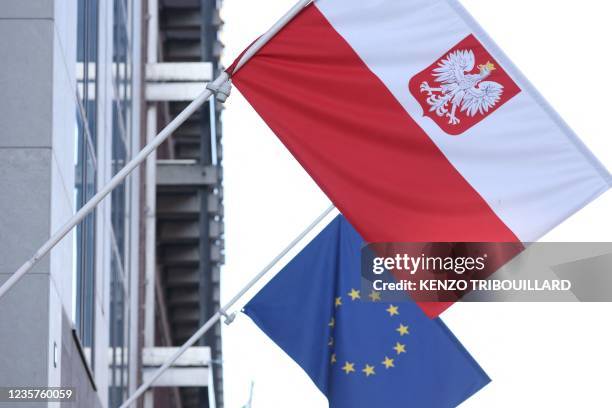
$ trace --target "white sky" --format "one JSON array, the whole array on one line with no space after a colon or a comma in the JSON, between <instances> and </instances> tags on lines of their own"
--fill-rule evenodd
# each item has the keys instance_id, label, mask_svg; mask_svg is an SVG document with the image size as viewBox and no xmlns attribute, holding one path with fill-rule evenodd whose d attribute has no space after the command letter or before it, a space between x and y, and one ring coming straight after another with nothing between
<instances>
[{"instance_id":1,"label":"white sky","mask_svg":"<svg viewBox=\"0 0 612 408\"><path fill-rule=\"evenodd\" d=\"M612 361L612 326L610 320L612 304L521 304L459 303L441 316L493 379L492 383L462 406L471 408L486 407L548 406L563 407L590 406L612 406L610 384ZM612 170L612 101L612 59L609 42L612 37L612 7L609 2L590 0L563 2L552 0L515 0L511 1L461 0L467 8L606 166ZM223 118L226 243L226 264L222 271L222 301L226 301L262 268L328 205L328 200L281 144L238 92L234 92L227 103ZM223 331L225 394L226 408L239 408L247 401L250 382L255 381L253 408L324 408L327 402L296 365L243 315L239 315L235 322ZM225 22L223 41L226 45L224 63L228 66L235 56L293 5L294 0L225 0L222 15ZM548 235L549 241L612 241L612 193L608 193Z\"/></svg>"}]
</instances>

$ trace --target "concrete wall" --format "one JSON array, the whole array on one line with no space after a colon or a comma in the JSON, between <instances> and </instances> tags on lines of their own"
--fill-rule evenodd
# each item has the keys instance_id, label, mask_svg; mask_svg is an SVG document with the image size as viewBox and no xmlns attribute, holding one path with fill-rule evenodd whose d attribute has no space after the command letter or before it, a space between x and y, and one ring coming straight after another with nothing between
<instances>
[{"instance_id":1,"label":"concrete wall","mask_svg":"<svg viewBox=\"0 0 612 408\"><path fill-rule=\"evenodd\" d=\"M4 282L11 273L33 254L38 247L74 213L74 157L76 68L76 1L50 0L4 0L0 9L0 151L0 281ZM18 283L0 302L0 386L69 386L72 379L62 376L62 363L81 364L80 378L84 368L82 361L75 357L76 345L71 335L69 318L72 314L73 235L71 234ZM77 393L90 394L94 389L88 380ZM14 405L0 403L0 407ZM48 403L51 408L59 403ZM68 360L63 353L71 354Z\"/></svg>"}]
</instances>

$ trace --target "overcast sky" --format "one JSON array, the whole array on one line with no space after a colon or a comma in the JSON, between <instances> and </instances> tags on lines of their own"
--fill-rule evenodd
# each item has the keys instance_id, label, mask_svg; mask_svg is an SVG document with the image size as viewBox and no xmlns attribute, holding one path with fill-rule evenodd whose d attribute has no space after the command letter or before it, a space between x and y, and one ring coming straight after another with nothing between
<instances>
[{"instance_id":1,"label":"overcast sky","mask_svg":"<svg viewBox=\"0 0 612 408\"><path fill-rule=\"evenodd\" d=\"M466 403L465 407L553 406L557 407L598 406L611 401L609 382L612 360L612 329L608 326L612 308L610 304L463 304L456 305L441 316L493 379L492 383ZM612 83L609 79L612 65L609 42L612 35L610 3L597 0L574 2L519 0L508 1L464 0L461 1L607 167L612 170L611 100ZM226 301L266 264L328 205L329 201L281 144L238 92L234 90L223 116L226 243L226 264L222 271L222 301ZM242 314L230 327L224 328L224 394L227 408L239 408L247 401L250 381L255 381L253 408L324 408L326 401L296 365ZM222 15L225 23L222 40L225 44L224 63L228 66L236 55L293 5L293 0L225 0ZM551 241L612 241L612 193L608 193L545 237Z\"/></svg>"}]
</instances>

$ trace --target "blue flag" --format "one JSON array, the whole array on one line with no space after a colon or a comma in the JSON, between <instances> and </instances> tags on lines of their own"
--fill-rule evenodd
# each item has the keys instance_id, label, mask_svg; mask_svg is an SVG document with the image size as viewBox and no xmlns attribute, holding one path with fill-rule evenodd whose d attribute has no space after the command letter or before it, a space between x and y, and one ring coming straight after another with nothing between
<instances>
[{"instance_id":1,"label":"blue flag","mask_svg":"<svg viewBox=\"0 0 612 408\"><path fill-rule=\"evenodd\" d=\"M440 319L430 320L415 303L407 301L394 304L381 302L377 292L363 293L360 289L360 251L364 241L343 216L338 216L315 238L246 305L244 311L262 330L302 367L316 385L327 396L331 408L404 408L408 407L429 408L455 407L486 385L490 379L457 340Z\"/></svg>"}]
</instances>

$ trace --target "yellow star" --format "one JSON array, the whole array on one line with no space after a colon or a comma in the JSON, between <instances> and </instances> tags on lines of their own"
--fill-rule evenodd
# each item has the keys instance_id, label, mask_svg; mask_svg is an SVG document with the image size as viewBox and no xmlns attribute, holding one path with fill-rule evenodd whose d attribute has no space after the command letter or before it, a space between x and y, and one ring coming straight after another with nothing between
<instances>
[{"instance_id":1,"label":"yellow star","mask_svg":"<svg viewBox=\"0 0 612 408\"><path fill-rule=\"evenodd\" d=\"M334 338L332 337L331 336L328 342L328 346L333 346L334 342Z\"/></svg>"},{"instance_id":2,"label":"yellow star","mask_svg":"<svg viewBox=\"0 0 612 408\"><path fill-rule=\"evenodd\" d=\"M389 307L385 310L391 315L389 316L399 315L398 307L393 305L389 305Z\"/></svg>"},{"instance_id":3,"label":"yellow star","mask_svg":"<svg viewBox=\"0 0 612 408\"><path fill-rule=\"evenodd\" d=\"M354 363L350 363L347 361L342 368L342 369L347 375L351 373L351 372L355 372Z\"/></svg>"},{"instance_id":4,"label":"yellow star","mask_svg":"<svg viewBox=\"0 0 612 408\"><path fill-rule=\"evenodd\" d=\"M371 365L366 364L364 369L362 369L362 372L364 372L367 378L368 377L372 375L376 375L375 374L374 366L369 366Z\"/></svg>"},{"instance_id":5,"label":"yellow star","mask_svg":"<svg viewBox=\"0 0 612 408\"><path fill-rule=\"evenodd\" d=\"M337 359L336 361L336 355L335 353L331 355L330 362L332 364L336 363Z\"/></svg>"},{"instance_id":6,"label":"yellow star","mask_svg":"<svg viewBox=\"0 0 612 408\"><path fill-rule=\"evenodd\" d=\"M360 291L355 289L351 289L351 290L348 294L349 297L351 297L351 301L352 300L360 299Z\"/></svg>"},{"instance_id":7,"label":"yellow star","mask_svg":"<svg viewBox=\"0 0 612 408\"><path fill-rule=\"evenodd\" d=\"M328 326L333 328L334 326L335 328L335 319L336 318L332 317L330 323L329 321Z\"/></svg>"},{"instance_id":8,"label":"yellow star","mask_svg":"<svg viewBox=\"0 0 612 408\"><path fill-rule=\"evenodd\" d=\"M342 305L342 301L341 297L337 297L336 299L335 297L335 307L338 307Z\"/></svg>"},{"instance_id":9,"label":"yellow star","mask_svg":"<svg viewBox=\"0 0 612 408\"><path fill-rule=\"evenodd\" d=\"M397 354L399 355L402 353L406 353L405 346L406 348L405 344L400 344L402 343L397 342L395 346L393 347Z\"/></svg>"},{"instance_id":10,"label":"yellow star","mask_svg":"<svg viewBox=\"0 0 612 408\"><path fill-rule=\"evenodd\" d=\"M382 300L381 299L380 292L378 292L373 290L368 296L373 302Z\"/></svg>"},{"instance_id":11,"label":"yellow star","mask_svg":"<svg viewBox=\"0 0 612 408\"><path fill-rule=\"evenodd\" d=\"M409 334L409 327L404 325L400 323L400 326L395 330L399 332L400 336L406 335Z\"/></svg>"},{"instance_id":12,"label":"yellow star","mask_svg":"<svg viewBox=\"0 0 612 408\"><path fill-rule=\"evenodd\" d=\"M394 367L394 359L388 358L386 355L385 358L383 362L382 363L385 367L387 369Z\"/></svg>"}]
</instances>

